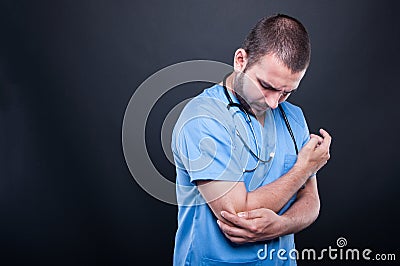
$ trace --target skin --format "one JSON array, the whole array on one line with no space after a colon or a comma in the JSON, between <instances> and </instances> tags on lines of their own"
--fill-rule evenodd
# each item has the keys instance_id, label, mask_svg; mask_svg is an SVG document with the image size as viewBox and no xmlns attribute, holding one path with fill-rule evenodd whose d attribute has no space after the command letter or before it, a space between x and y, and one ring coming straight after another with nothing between
<instances>
[{"instance_id":1,"label":"skin","mask_svg":"<svg viewBox=\"0 0 400 266\"><path fill-rule=\"evenodd\" d=\"M294 73L280 62L273 54L269 54L262 57L260 61L247 69L246 52L242 49L238 49L235 54L235 62L234 60L235 72L227 79L228 87L231 83L231 88L243 98L244 98L251 108L253 112L262 124L266 110L270 108L274 109L278 107L278 104L284 101L290 96L291 92L295 91L304 75L306 70Z\"/></svg>"},{"instance_id":2,"label":"skin","mask_svg":"<svg viewBox=\"0 0 400 266\"><path fill-rule=\"evenodd\" d=\"M326 164L330 157L329 151L331 138L327 131L320 129L321 136L310 134L310 140L299 152L297 160L292 169L287 173L276 180L253 191L248 192L243 182L211 181L198 181L197 185L200 192L217 218L217 222L225 236L233 242L239 244L272 239L286 234L299 232L313 223L319 214L320 205L316 176L309 178ZM259 122L263 124L265 113L268 108L277 108L278 104L286 100L289 96L298 86L307 69L300 72L294 73L280 62L272 53L261 57L259 62L247 68L247 54L243 49L239 49L235 52L234 63L234 72L227 78L227 87L235 92L245 99ZM276 214L296 192L298 192L296 200L292 206L281 216ZM298 189L306 183L305 189Z\"/></svg>"}]
</instances>

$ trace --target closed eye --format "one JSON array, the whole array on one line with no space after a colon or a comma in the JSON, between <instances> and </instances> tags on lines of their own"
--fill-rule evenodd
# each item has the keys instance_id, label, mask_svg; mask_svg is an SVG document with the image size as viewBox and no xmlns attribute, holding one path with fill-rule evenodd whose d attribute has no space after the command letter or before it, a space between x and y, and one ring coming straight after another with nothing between
<instances>
[{"instance_id":1,"label":"closed eye","mask_svg":"<svg viewBox=\"0 0 400 266\"><path fill-rule=\"evenodd\" d=\"M265 82L258 80L258 81L260 85L263 89L275 91L279 91L279 90L275 88L270 85L265 83Z\"/></svg>"},{"instance_id":2,"label":"closed eye","mask_svg":"<svg viewBox=\"0 0 400 266\"><path fill-rule=\"evenodd\" d=\"M281 92L283 97L285 97L296 91L298 89L294 89L290 91L284 91L277 89L266 83L265 82L258 79L258 81L260 85L263 89L268 90L274 91Z\"/></svg>"}]
</instances>

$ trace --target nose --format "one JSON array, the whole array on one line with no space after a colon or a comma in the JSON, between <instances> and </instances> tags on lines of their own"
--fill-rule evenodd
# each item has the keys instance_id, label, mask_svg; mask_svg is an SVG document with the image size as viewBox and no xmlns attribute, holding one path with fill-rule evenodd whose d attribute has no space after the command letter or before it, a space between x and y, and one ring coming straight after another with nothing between
<instances>
[{"instance_id":1,"label":"nose","mask_svg":"<svg viewBox=\"0 0 400 266\"><path fill-rule=\"evenodd\" d=\"M269 107L273 109L277 108L278 107L279 101L282 95L282 92L277 91L271 94L266 97L266 101Z\"/></svg>"}]
</instances>

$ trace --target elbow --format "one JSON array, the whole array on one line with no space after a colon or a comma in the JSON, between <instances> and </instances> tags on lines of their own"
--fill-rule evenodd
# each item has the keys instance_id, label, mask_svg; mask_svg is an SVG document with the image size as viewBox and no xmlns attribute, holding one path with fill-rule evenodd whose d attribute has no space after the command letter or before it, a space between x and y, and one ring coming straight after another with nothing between
<instances>
[{"instance_id":1,"label":"elbow","mask_svg":"<svg viewBox=\"0 0 400 266\"><path fill-rule=\"evenodd\" d=\"M252 209L248 208L250 207L248 199L248 193L239 193L233 197L228 197L224 199L222 205L221 203L220 211L225 211L232 214L236 214L241 212L245 212Z\"/></svg>"},{"instance_id":2,"label":"elbow","mask_svg":"<svg viewBox=\"0 0 400 266\"><path fill-rule=\"evenodd\" d=\"M271 210L276 213L280 213L278 212L284 207L283 200L280 204L279 201L280 201L279 196L274 193L275 192L270 192L267 200L266 198L262 199L258 198L254 192L254 191L246 194L245 205L245 211L249 211L262 208Z\"/></svg>"}]
</instances>

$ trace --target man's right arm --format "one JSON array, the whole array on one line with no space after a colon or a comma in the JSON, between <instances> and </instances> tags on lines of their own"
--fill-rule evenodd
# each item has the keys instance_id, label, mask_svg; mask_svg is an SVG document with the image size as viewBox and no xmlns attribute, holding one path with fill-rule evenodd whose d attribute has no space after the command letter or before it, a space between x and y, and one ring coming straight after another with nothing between
<instances>
[{"instance_id":1,"label":"man's right arm","mask_svg":"<svg viewBox=\"0 0 400 266\"><path fill-rule=\"evenodd\" d=\"M329 150L331 138L326 131L321 130L322 138L316 135L311 135L311 139L300 151L297 161L291 170L284 175L273 182L263 186L253 191L248 192L243 182L215 181L197 181L197 185L200 192L207 202L217 218L223 221L227 221L221 215L221 211L226 211L234 214L261 208L266 208L278 212L300 188L307 180L310 176L324 166L329 159Z\"/></svg>"}]
</instances>

